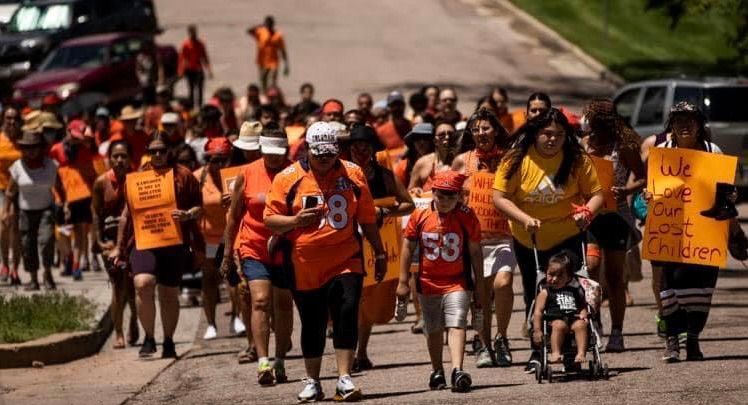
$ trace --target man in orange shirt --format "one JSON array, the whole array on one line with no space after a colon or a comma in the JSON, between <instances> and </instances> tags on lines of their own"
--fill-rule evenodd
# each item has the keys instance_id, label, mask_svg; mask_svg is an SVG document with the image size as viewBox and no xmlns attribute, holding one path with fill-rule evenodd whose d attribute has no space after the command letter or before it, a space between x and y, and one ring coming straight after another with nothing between
<instances>
[{"instance_id":1,"label":"man in orange shirt","mask_svg":"<svg viewBox=\"0 0 748 405\"><path fill-rule=\"evenodd\" d=\"M197 38L197 27L194 25L188 25L188 37L183 43L179 55L178 71L179 75L187 78L189 93L189 100L193 107L198 107L202 105L203 101L204 69L208 74L208 78L212 78L213 74L204 43Z\"/></svg>"},{"instance_id":2,"label":"man in orange shirt","mask_svg":"<svg viewBox=\"0 0 748 405\"><path fill-rule=\"evenodd\" d=\"M391 161L392 167L396 164L405 150L405 143L404 141L405 135L409 133L412 127L410 122L404 115L406 106L404 98L399 91L392 91L387 98L387 107L389 114L389 119L383 124L376 127L377 134L380 140L385 147Z\"/></svg>"},{"instance_id":3,"label":"man in orange shirt","mask_svg":"<svg viewBox=\"0 0 748 405\"><path fill-rule=\"evenodd\" d=\"M274 18L271 16L267 16L263 25L259 25L248 29L247 33L255 38L257 45L257 55L256 62L258 66L261 86L263 91L277 86L277 79L279 63L279 53L284 62L284 76L288 76L289 72L289 64L283 36L281 32L275 30L274 25Z\"/></svg>"},{"instance_id":4,"label":"man in orange shirt","mask_svg":"<svg viewBox=\"0 0 748 405\"><path fill-rule=\"evenodd\" d=\"M21 136L21 126L22 122L19 111L12 107L8 107L3 114L2 132L0 132L0 202L4 204L6 190L10 182L10 175L9 168L15 161L21 159L21 152L15 141ZM9 277L12 285L20 285L18 270L21 256L20 239L17 228L17 221L13 220L11 212L0 212L0 255L2 259L2 267L0 267L0 281L6 281ZM12 269L9 262L11 250L13 259Z\"/></svg>"},{"instance_id":5,"label":"man in orange shirt","mask_svg":"<svg viewBox=\"0 0 748 405\"><path fill-rule=\"evenodd\" d=\"M432 390L446 389L446 380L443 369L442 358L444 339L444 328L448 330L448 340L452 366L451 383L453 392L468 392L472 384L470 375L462 370L467 321L467 314L470 303L470 290L475 290L475 303L481 303L479 297L481 289L473 286L473 280L482 280L483 261L479 220L473 210L460 202L462 189L466 176L450 170L436 173L432 187L434 200L429 207L416 209L411 216L404 233L399 284L397 290L398 299L407 299L410 292L409 284L411 259L417 247L420 252L420 262L416 284L423 315L424 329L433 370L430 377L429 386Z\"/></svg>"}]
</instances>

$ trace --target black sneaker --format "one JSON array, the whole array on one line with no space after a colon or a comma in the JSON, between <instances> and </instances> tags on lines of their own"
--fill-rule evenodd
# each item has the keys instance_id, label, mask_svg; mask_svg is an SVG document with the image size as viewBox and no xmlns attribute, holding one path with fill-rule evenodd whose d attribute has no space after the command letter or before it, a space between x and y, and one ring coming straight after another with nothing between
<instances>
[{"instance_id":1,"label":"black sneaker","mask_svg":"<svg viewBox=\"0 0 748 405\"><path fill-rule=\"evenodd\" d=\"M694 337L688 336L686 343L686 361L700 361L704 360L704 356L700 349L699 340L698 342L698 337Z\"/></svg>"},{"instance_id":2,"label":"black sneaker","mask_svg":"<svg viewBox=\"0 0 748 405\"><path fill-rule=\"evenodd\" d=\"M675 363L680 361L679 357L680 355L680 347L679 340L677 336L669 336L666 340L666 348L663 355L662 360L668 363Z\"/></svg>"},{"instance_id":3,"label":"black sneaker","mask_svg":"<svg viewBox=\"0 0 748 405\"><path fill-rule=\"evenodd\" d=\"M462 393L471 391L472 380L470 374L462 370L457 369L453 369L451 378L452 382L452 392L458 392Z\"/></svg>"},{"instance_id":4,"label":"black sneaker","mask_svg":"<svg viewBox=\"0 0 748 405\"><path fill-rule=\"evenodd\" d=\"M177 358L177 354L175 350L175 345L172 339L173 338L164 338L164 341L162 345L162 358Z\"/></svg>"},{"instance_id":5,"label":"black sneaker","mask_svg":"<svg viewBox=\"0 0 748 405\"><path fill-rule=\"evenodd\" d=\"M535 369L541 366L540 355L540 354L537 350L533 349L532 350L531 355L525 368L524 372L527 374L531 374L535 372Z\"/></svg>"},{"instance_id":6,"label":"black sneaker","mask_svg":"<svg viewBox=\"0 0 748 405\"><path fill-rule=\"evenodd\" d=\"M432 372L430 376L429 383L429 388L432 390L441 390L447 387L444 371L440 369Z\"/></svg>"},{"instance_id":7,"label":"black sneaker","mask_svg":"<svg viewBox=\"0 0 748 405\"><path fill-rule=\"evenodd\" d=\"M139 352L139 357L143 358L147 358L152 356L153 354L157 352L156 343L155 339L153 337L145 336L143 343Z\"/></svg>"},{"instance_id":8,"label":"black sneaker","mask_svg":"<svg viewBox=\"0 0 748 405\"><path fill-rule=\"evenodd\" d=\"M494 344L494 350L496 358L497 363L499 367L510 367L512 363L512 357L509 346L509 341L504 335L498 334L495 339Z\"/></svg>"}]
</instances>

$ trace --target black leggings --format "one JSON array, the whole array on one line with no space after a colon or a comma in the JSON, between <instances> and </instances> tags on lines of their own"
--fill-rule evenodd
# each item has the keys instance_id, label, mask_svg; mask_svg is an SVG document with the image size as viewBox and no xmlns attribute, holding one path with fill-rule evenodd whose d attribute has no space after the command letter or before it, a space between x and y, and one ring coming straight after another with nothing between
<instances>
[{"instance_id":1,"label":"black leggings","mask_svg":"<svg viewBox=\"0 0 748 405\"><path fill-rule=\"evenodd\" d=\"M532 247L525 247L522 243L515 239L514 244L515 254L522 278L524 302L526 307L525 310L526 318L529 313L530 306L535 297L535 291L537 279L535 258ZM538 250L538 256L541 270L545 272L550 257L566 249L570 250L577 255L581 264L582 252L582 245L585 241L584 233L581 233L577 235L567 239L555 246L545 250ZM576 271L580 269L573 269Z\"/></svg>"},{"instance_id":2,"label":"black leggings","mask_svg":"<svg viewBox=\"0 0 748 405\"><path fill-rule=\"evenodd\" d=\"M667 336L675 336L686 331L690 336L698 336L705 327L711 306L713 292L717 282L719 272L719 268L692 264L666 263L663 266L660 293L663 307L661 316L666 323L667 331Z\"/></svg>"},{"instance_id":3,"label":"black leggings","mask_svg":"<svg viewBox=\"0 0 748 405\"><path fill-rule=\"evenodd\" d=\"M332 319L333 333L333 345L335 349L342 349L355 350L358 336L358 318L359 304L362 290L363 278L361 274L350 273L336 277L318 289L306 291L293 291L293 297L301 319L301 347L304 358L317 358L323 355L325 345L328 316Z\"/></svg>"}]
</instances>

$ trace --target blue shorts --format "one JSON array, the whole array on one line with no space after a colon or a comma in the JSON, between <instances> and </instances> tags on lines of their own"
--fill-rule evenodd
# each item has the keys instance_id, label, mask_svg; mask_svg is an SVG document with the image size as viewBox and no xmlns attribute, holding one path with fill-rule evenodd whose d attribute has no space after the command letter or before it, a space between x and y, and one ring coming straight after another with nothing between
<instances>
[{"instance_id":1,"label":"blue shorts","mask_svg":"<svg viewBox=\"0 0 748 405\"><path fill-rule=\"evenodd\" d=\"M250 259L241 259L241 268L242 278L248 281L263 280L267 280L271 281L272 285L278 288L289 289L290 287L287 279L282 268L281 267L269 266L256 260Z\"/></svg>"}]
</instances>

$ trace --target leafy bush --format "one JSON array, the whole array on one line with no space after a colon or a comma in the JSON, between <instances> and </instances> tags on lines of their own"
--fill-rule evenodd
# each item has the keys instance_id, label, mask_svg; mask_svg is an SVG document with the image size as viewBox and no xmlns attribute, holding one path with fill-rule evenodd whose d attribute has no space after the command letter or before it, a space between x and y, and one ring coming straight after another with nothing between
<instances>
[{"instance_id":1,"label":"leafy bush","mask_svg":"<svg viewBox=\"0 0 748 405\"><path fill-rule=\"evenodd\" d=\"M91 329L95 314L95 305L89 300L81 296L71 296L65 293L37 294L30 296L15 295L8 297L0 296L0 343L19 343L62 332L82 331Z\"/></svg>"}]
</instances>

